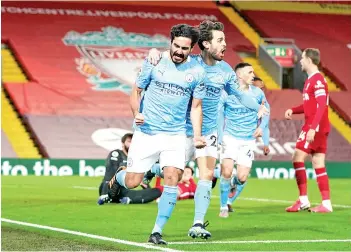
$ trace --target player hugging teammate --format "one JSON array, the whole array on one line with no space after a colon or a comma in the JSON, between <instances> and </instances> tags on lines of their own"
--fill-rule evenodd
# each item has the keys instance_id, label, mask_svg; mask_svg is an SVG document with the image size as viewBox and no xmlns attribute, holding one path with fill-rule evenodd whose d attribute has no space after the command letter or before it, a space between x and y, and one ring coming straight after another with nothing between
<instances>
[{"instance_id":1,"label":"player hugging teammate","mask_svg":"<svg viewBox=\"0 0 351 252\"><path fill-rule=\"evenodd\" d=\"M254 70L250 64L242 63L237 65L234 71L229 64L223 61L226 44L223 24L219 22L204 21L197 28L184 24L174 26L171 30L171 45L168 51L160 52L155 49L150 51L149 57L145 60L131 95L131 107L135 118L134 125L135 131L128 155L127 169L118 169L109 184L109 195L114 195L124 188L134 189L142 182L145 172L149 171L156 161L159 160L161 171L164 177L164 188L158 206L158 212L155 224L148 241L155 244L168 244L162 237L162 232L175 207L177 199L177 184L181 178L186 161L195 158L199 166L200 177L194 198L195 204L194 221L187 234L194 238L210 238L211 234L206 228L207 224L204 220L211 198L212 180L217 157L218 131L223 131L223 147L221 181L221 200L220 217L228 217L228 209L227 202L231 185L238 191L244 187L254 158L253 147L256 138L267 132L269 107L263 92L253 85ZM317 131L321 129L321 120L325 106L322 111L315 108L310 114L305 107L307 127L303 128L305 144L297 146L297 154L300 147L307 152L309 148L317 152L317 161L322 151L312 144L313 138L318 136ZM318 97L327 95L326 83L318 78L311 85L313 89L311 93L321 106L326 102ZM312 59L310 53L304 52L301 63L313 80L321 74L317 74L313 78L312 65L318 61ZM318 163L320 171L316 177L326 177L324 163ZM202 53L198 55L189 55L197 42ZM298 208L309 206L309 202L300 197ZM300 157L296 159L296 172L300 168L305 156ZM231 178L234 162L238 165L238 175ZM297 113L303 111L301 107L287 111L287 117L291 116L292 112ZM323 189L324 199L328 196L325 183L319 183ZM222 122L219 125L218 114L223 114ZM322 131L320 137L327 136L326 132ZM223 112L218 113L219 107L223 108ZM323 206L327 206L327 201L323 200ZM316 211L324 210L321 206Z\"/></svg>"}]
</instances>

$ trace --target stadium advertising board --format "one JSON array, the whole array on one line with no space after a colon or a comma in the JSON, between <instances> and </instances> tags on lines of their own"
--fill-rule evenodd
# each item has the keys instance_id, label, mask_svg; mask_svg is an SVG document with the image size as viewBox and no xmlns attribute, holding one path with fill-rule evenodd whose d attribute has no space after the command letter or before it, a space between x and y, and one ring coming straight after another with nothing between
<instances>
[{"instance_id":1,"label":"stadium advertising board","mask_svg":"<svg viewBox=\"0 0 351 252\"><path fill-rule=\"evenodd\" d=\"M94 177L103 176L105 172L105 160L93 159L25 159L3 158L1 162L1 176L26 176L30 175L39 176L84 176ZM291 162L255 161L251 172L251 177L262 179L294 179L294 171ZM327 162L327 171L330 178L351 178L351 163L345 162ZM315 179L315 174L310 163L306 163L307 173L309 179ZM196 167L196 163L190 161L189 165Z\"/></svg>"}]
</instances>

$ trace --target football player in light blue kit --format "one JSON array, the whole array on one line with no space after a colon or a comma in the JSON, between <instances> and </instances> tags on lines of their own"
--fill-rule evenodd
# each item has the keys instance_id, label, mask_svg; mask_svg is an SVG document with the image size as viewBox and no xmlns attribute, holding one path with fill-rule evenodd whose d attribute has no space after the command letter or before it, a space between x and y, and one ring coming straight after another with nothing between
<instances>
[{"instance_id":1,"label":"football player in light blue kit","mask_svg":"<svg viewBox=\"0 0 351 252\"><path fill-rule=\"evenodd\" d=\"M119 185L128 188L136 188L142 180L145 172L149 170L155 162L159 159L161 167L164 173L164 189L158 205L158 213L155 225L149 238L148 242L156 244L168 244L162 238L162 231L173 211L177 198L177 184L181 177L185 162L186 120L186 110L191 100L191 117L194 128L194 145L198 148L205 147L205 140L201 136L202 112L202 100L205 95L205 88L204 81L205 73L203 67L193 58L188 57L199 36L198 29L185 24L180 24L171 28L171 47L169 52L165 53L156 67L145 60L131 95L131 105L135 120L135 131L129 151L126 170L118 171L115 177L117 182L111 181L111 191L117 191ZM142 91L145 91L144 95L141 100Z\"/></svg>"},{"instance_id":2,"label":"football player in light blue kit","mask_svg":"<svg viewBox=\"0 0 351 252\"><path fill-rule=\"evenodd\" d=\"M229 193L231 186L231 180L235 161L237 165L237 175L233 177L233 182L236 186L236 197L238 197L246 184L247 179L254 159L254 155L253 151L255 144L256 138L263 135L263 130L267 125L269 120L268 116L264 116L258 127L258 121L257 112L242 105L235 96L227 94L223 91L219 107L224 107L224 113L225 123L222 144L223 150L221 158L221 172L220 189L221 195L220 200L221 204L219 216L225 218L229 217L227 202ZM247 63L240 63L235 67L235 71L238 77L240 89L250 95L256 100L257 104L267 104L265 96L262 90L252 85L254 74L253 67ZM219 127L223 127L221 124Z\"/></svg>"},{"instance_id":3,"label":"football player in light blue kit","mask_svg":"<svg viewBox=\"0 0 351 252\"><path fill-rule=\"evenodd\" d=\"M200 180L198 181L197 188L194 199L195 203L195 213L193 225L189 230L188 235L194 238L198 237L207 239L212 235L205 227L204 218L210 203L213 173L217 157L217 114L218 104L222 90L225 89L228 93L236 96L244 105L256 110L256 115L261 107L253 98L238 90L238 85L235 73L229 64L223 61L226 46L223 23L218 22L204 21L199 25L200 35L198 43L201 50L201 55L192 55L191 57L199 62L204 68L206 72L205 84L206 88L206 95L203 101L203 117L202 134L206 139L206 147L201 149L194 148L193 141L193 126L188 113L187 128L186 161L190 161L195 154L200 173ZM149 59L151 63L157 64L159 52L155 49L149 53ZM264 107L259 113L265 112Z\"/></svg>"},{"instance_id":4,"label":"football player in light blue kit","mask_svg":"<svg viewBox=\"0 0 351 252\"><path fill-rule=\"evenodd\" d=\"M246 183L242 186L239 186L239 190L237 192L236 188L236 184L233 184L233 180L232 179L231 187L227 203L229 213L230 212L234 212L232 205L242 191L243 186L247 184ZM269 127L269 115L267 115L268 119L268 122L266 126L263 130L263 134L262 138L263 144L263 153L264 155L268 155L270 151L269 146L269 138L270 134ZM256 87L260 88L263 92L265 89L265 85L261 78L255 77L254 76L253 82L252 84ZM219 125L224 125L224 114L223 110L218 112L220 122ZM219 176L216 178L220 178L220 174L218 175L219 171L215 170L215 175ZM265 104L269 110L270 107L268 101L266 101ZM221 132L221 135L223 135L223 128L222 130L218 130L218 136ZM261 120L261 118L258 123L260 126ZM233 169L233 173L234 175L234 171Z\"/></svg>"}]
</instances>

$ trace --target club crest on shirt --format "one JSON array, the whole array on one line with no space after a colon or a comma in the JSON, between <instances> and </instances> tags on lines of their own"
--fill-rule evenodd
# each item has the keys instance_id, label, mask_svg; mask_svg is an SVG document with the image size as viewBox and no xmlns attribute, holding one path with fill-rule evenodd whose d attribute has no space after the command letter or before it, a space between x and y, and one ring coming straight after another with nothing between
<instances>
[{"instance_id":1,"label":"club crest on shirt","mask_svg":"<svg viewBox=\"0 0 351 252\"><path fill-rule=\"evenodd\" d=\"M188 73L187 75L186 73L185 80L189 83L193 82L194 78L194 76L192 74Z\"/></svg>"},{"instance_id":2,"label":"club crest on shirt","mask_svg":"<svg viewBox=\"0 0 351 252\"><path fill-rule=\"evenodd\" d=\"M316 89L320 88L324 88L325 87L323 83L319 80L317 80L317 84L315 86Z\"/></svg>"},{"instance_id":3,"label":"club crest on shirt","mask_svg":"<svg viewBox=\"0 0 351 252\"><path fill-rule=\"evenodd\" d=\"M102 31L96 31L81 33L74 31L67 32L63 39L63 43L67 46L75 46L81 56L75 59L77 70L86 77L87 82L93 85L92 89L98 91L120 91L129 94L138 75L143 62L150 48L158 48L162 50L169 47L169 38L159 34L150 35L138 33L127 33L122 28L109 26L102 28Z\"/></svg>"}]
</instances>

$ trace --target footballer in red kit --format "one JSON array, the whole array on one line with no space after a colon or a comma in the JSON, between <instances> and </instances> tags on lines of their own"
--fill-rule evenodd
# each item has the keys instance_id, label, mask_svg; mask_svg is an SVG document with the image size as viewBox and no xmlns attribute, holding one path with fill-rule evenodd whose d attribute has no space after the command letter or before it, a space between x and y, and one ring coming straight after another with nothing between
<instances>
[{"instance_id":1,"label":"footballer in red kit","mask_svg":"<svg viewBox=\"0 0 351 252\"><path fill-rule=\"evenodd\" d=\"M293 114L304 113L305 117L305 123L302 128L299 138L297 140L296 148L297 148L309 154L316 153L326 153L327 145L327 137L330 130L330 125L328 117L328 103L329 97L327 84L325 79L321 73L317 71L310 76L305 82L303 93L303 104L299 106L292 108ZM310 128L311 129L315 130L315 137L313 142L309 143L306 139L307 134Z\"/></svg>"},{"instance_id":2,"label":"footballer in red kit","mask_svg":"<svg viewBox=\"0 0 351 252\"><path fill-rule=\"evenodd\" d=\"M305 122L296 143L296 148L293 157L293 162L297 184L299 189L299 199L291 206L285 209L288 212L297 212L301 210L308 210L312 212L321 212L325 213L332 212L332 206L330 200L330 196L329 181L325 166L325 154L327 150L327 140L330 129L330 125L328 117L328 108L329 98L327 82L323 76L318 70L318 66L320 62L320 53L318 49L308 48L303 53L300 61L302 69L309 75L305 82L303 90L303 104L289 109L285 113L286 119L291 120L293 114L305 114ZM312 165L315 170L319 189L322 197L322 204L311 209L307 194L307 177L304 162L308 155L312 155Z\"/></svg>"},{"instance_id":3,"label":"footballer in red kit","mask_svg":"<svg viewBox=\"0 0 351 252\"><path fill-rule=\"evenodd\" d=\"M190 166L186 166L183 173L182 178L178 183L177 188L178 190L177 195L177 200L193 199L196 191L197 186L193 178L193 170ZM160 179L157 179L155 187L158 188L162 193L164 188L161 184Z\"/></svg>"}]
</instances>

